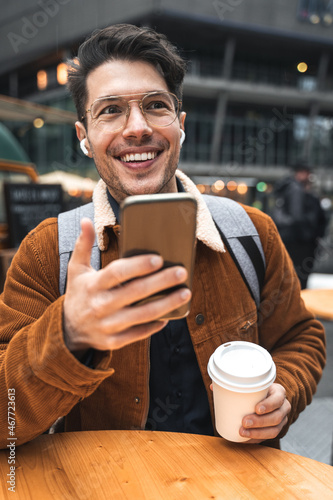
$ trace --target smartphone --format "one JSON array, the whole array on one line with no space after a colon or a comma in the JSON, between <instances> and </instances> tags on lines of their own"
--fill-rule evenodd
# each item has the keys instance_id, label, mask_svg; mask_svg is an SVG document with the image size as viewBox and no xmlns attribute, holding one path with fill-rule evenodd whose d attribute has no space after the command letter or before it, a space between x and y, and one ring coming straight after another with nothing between
<instances>
[{"instance_id":1,"label":"smartphone","mask_svg":"<svg viewBox=\"0 0 333 500\"><path fill-rule=\"evenodd\" d=\"M155 300L181 287L188 287L191 291L195 256L196 238L196 224L197 202L191 194L185 193L171 193L167 194L135 195L128 197L122 202L120 218L121 225L120 240L120 254L123 258L150 253L162 255L164 262L164 268L177 265L182 265L187 269L188 277L185 283L153 295L139 302L140 304L148 301ZM186 316L189 312L190 305L188 302L160 319L178 319Z\"/></svg>"}]
</instances>

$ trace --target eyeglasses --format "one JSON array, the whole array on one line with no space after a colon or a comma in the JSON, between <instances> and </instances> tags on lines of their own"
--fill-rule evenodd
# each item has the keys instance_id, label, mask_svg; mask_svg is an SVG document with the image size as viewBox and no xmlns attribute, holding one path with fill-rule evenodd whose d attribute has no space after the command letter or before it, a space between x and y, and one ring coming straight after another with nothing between
<instances>
[{"instance_id":1,"label":"eyeglasses","mask_svg":"<svg viewBox=\"0 0 333 500\"><path fill-rule=\"evenodd\" d=\"M89 112L93 123L100 131L107 133L118 131L125 127L131 110L130 103L137 102L146 121L151 125L158 127L166 127L172 124L179 114L181 107L181 101L173 94L169 92L150 92L145 94L137 94L144 96L140 99L135 99L127 100L124 98L130 95L110 96L99 98L93 102L89 109L86 110L85 114ZM86 117L83 115L82 120Z\"/></svg>"}]
</instances>

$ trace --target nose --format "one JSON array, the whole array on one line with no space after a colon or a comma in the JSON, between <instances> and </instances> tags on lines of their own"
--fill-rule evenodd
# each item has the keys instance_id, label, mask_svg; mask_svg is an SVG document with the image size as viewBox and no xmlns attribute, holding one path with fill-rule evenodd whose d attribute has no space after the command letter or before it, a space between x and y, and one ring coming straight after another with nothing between
<instances>
[{"instance_id":1,"label":"nose","mask_svg":"<svg viewBox=\"0 0 333 500\"><path fill-rule=\"evenodd\" d=\"M152 134L152 129L146 120L141 110L139 103L136 101L131 101L130 106L130 110L126 125L123 130L123 136L126 138L134 137L139 139L145 136L148 136Z\"/></svg>"}]
</instances>

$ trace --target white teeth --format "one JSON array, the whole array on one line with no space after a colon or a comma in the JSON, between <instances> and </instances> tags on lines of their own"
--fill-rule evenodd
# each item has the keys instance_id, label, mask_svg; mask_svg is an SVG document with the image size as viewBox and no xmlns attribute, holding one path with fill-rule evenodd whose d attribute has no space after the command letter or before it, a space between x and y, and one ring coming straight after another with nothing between
<instances>
[{"instance_id":1,"label":"white teeth","mask_svg":"<svg viewBox=\"0 0 333 500\"><path fill-rule=\"evenodd\" d=\"M140 153L132 154L127 154L121 157L121 161L125 162L138 161L144 161L148 160L153 159L157 156L157 153L155 152L144 152L146 153L138 154Z\"/></svg>"}]
</instances>

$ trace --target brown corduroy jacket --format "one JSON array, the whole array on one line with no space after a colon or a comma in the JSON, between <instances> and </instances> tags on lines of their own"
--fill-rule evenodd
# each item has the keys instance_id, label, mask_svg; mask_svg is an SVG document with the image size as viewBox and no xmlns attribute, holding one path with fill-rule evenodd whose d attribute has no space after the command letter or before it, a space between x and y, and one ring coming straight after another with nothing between
<instances>
[{"instance_id":1,"label":"brown corduroy jacket","mask_svg":"<svg viewBox=\"0 0 333 500\"><path fill-rule=\"evenodd\" d=\"M65 416L64 427L65 431L100 429L143 429L147 418L149 399L149 340L140 341L113 352L95 352L94 369L84 366L68 351L63 338L63 297L59 296L59 268L57 219L48 219L42 223L25 238L12 263L0 301L0 391L0 448L6 447L9 435L7 415L8 395L15 393L15 434L17 445L31 440L51 427L58 418ZM178 170L178 176L186 189L196 196L199 206L197 236L197 249L191 310L186 320L207 392L213 421L213 404L207 365L210 356L217 346L227 341L240 340L258 343L271 352L277 368L276 382L284 386L292 408L288 421L279 438L285 434L289 426L311 401L325 363L325 337L322 325L307 311L301 298L298 280L274 224L268 216L253 208L246 209L259 233L266 258L266 273L259 312L229 253L225 250L203 199L190 180ZM101 180L94 193L95 224L101 255L102 268L118 257L118 228L107 198L105 184ZM277 445L276 439L266 444Z\"/></svg>"}]
</instances>

